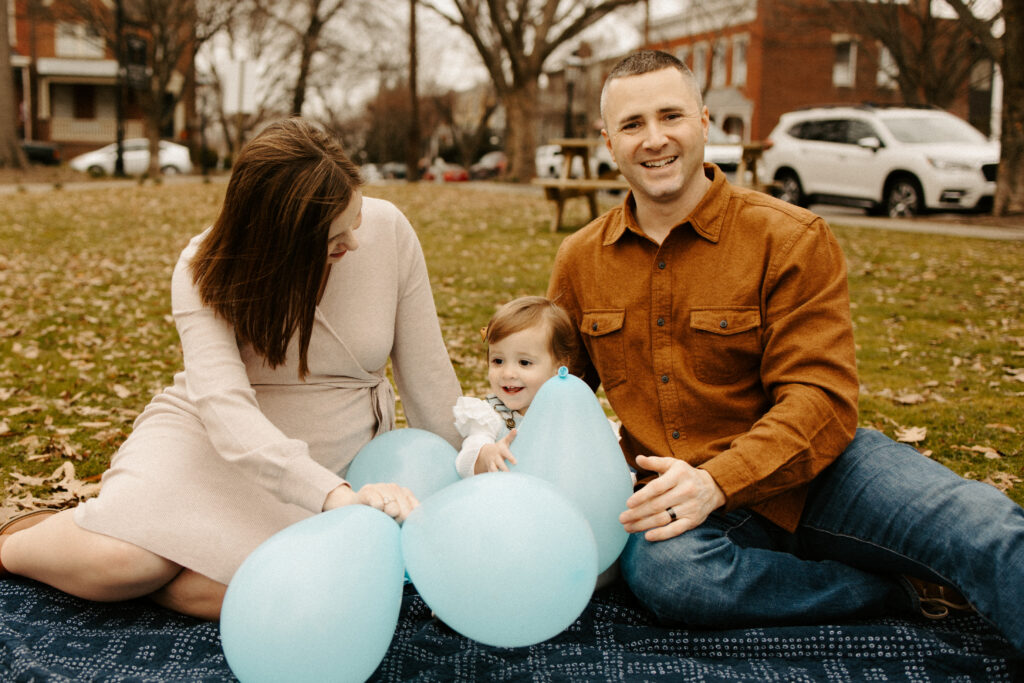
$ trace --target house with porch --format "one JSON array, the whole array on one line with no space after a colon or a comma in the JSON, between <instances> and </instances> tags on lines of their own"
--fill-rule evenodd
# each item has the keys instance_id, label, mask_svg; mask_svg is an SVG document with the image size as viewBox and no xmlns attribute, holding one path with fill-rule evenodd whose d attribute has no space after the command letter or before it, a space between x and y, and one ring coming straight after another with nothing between
<instances>
[{"instance_id":1,"label":"house with porch","mask_svg":"<svg viewBox=\"0 0 1024 683\"><path fill-rule=\"evenodd\" d=\"M124 77L119 84L119 61L97 30L80 20L73 19L60 0L0 0L8 2L12 64L19 131L24 139L54 142L59 145L64 159L115 141L117 137L119 92L122 98L124 138L145 137L143 113L129 78ZM176 139L187 137L194 98L186 95L175 106L171 124L160 133L162 137ZM182 65L168 89L180 93L186 82L186 69L192 69L191 64ZM122 34L128 47L146 38L142 31L129 25ZM116 10L113 0L101 0L101 4L112 13Z\"/></svg>"}]
</instances>

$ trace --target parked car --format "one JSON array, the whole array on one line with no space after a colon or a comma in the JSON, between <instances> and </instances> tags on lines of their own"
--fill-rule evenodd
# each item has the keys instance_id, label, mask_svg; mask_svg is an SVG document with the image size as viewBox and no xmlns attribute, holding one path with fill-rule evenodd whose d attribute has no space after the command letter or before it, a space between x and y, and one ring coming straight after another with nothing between
<instances>
[{"instance_id":1,"label":"parked car","mask_svg":"<svg viewBox=\"0 0 1024 683\"><path fill-rule=\"evenodd\" d=\"M97 177L114 174L117 150L116 142L70 159L69 166L73 169ZM161 139L159 143L159 166L164 175L192 173L193 168L188 147ZM129 175L142 175L149 169L149 141L143 137L123 140L123 159L125 173Z\"/></svg>"},{"instance_id":2,"label":"parked car","mask_svg":"<svg viewBox=\"0 0 1024 683\"><path fill-rule=\"evenodd\" d=\"M442 161L439 161L425 170L422 176L424 180L431 181L440 179L445 182L459 182L469 180L469 175L467 171L464 167Z\"/></svg>"},{"instance_id":3,"label":"parked car","mask_svg":"<svg viewBox=\"0 0 1024 683\"><path fill-rule=\"evenodd\" d=\"M1000 154L999 146L963 120L947 112L929 108L865 106L816 107L784 114L768 138L773 145L763 154L765 177L776 182L781 197L795 204L826 203L858 206L894 217L916 215L929 210L979 210L991 206Z\"/></svg>"},{"instance_id":4,"label":"parked car","mask_svg":"<svg viewBox=\"0 0 1024 683\"><path fill-rule=\"evenodd\" d=\"M372 163L367 163L360 166L360 174L363 180L368 183L378 181L383 179L383 174L377 165Z\"/></svg>"},{"instance_id":5,"label":"parked car","mask_svg":"<svg viewBox=\"0 0 1024 683\"><path fill-rule=\"evenodd\" d=\"M380 168L382 176L386 179L405 179L407 175L407 165L405 162L393 161L382 163Z\"/></svg>"},{"instance_id":6,"label":"parked car","mask_svg":"<svg viewBox=\"0 0 1024 683\"><path fill-rule=\"evenodd\" d=\"M469 171L469 177L474 180L478 180L495 178L503 175L507 167L507 157L504 152L498 150L485 153L477 162L470 166Z\"/></svg>"},{"instance_id":7,"label":"parked car","mask_svg":"<svg viewBox=\"0 0 1024 683\"><path fill-rule=\"evenodd\" d=\"M743 148L739 136L727 133L713 121L709 123L708 139L704 151L704 161L714 163L723 171L730 172L737 170L743 154Z\"/></svg>"},{"instance_id":8,"label":"parked car","mask_svg":"<svg viewBox=\"0 0 1024 683\"><path fill-rule=\"evenodd\" d=\"M559 145L546 144L540 145L535 149L535 175L540 178L552 178L556 177L560 174L563 163L563 156Z\"/></svg>"},{"instance_id":9,"label":"parked car","mask_svg":"<svg viewBox=\"0 0 1024 683\"><path fill-rule=\"evenodd\" d=\"M21 147L28 161L32 163L37 163L45 165L59 165L61 158L60 148L54 143L43 141L22 140Z\"/></svg>"}]
</instances>

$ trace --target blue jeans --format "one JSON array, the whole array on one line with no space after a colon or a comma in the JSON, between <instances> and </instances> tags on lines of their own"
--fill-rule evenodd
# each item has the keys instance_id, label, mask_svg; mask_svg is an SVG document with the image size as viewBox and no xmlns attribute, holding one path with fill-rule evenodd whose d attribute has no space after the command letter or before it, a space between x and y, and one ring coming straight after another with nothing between
<instances>
[{"instance_id":1,"label":"blue jeans","mask_svg":"<svg viewBox=\"0 0 1024 683\"><path fill-rule=\"evenodd\" d=\"M901 575L909 575L958 588L977 611L1020 651L1024 651L1024 509L988 484L966 480L903 444L898 444L877 431L860 429L846 451L815 479L798 529L792 535L750 511L716 512L700 527L663 542L647 542L641 533L632 534L621 557L622 574L637 597L663 621L706 627L741 627L772 624L821 623L919 610L916 595Z\"/></svg>"}]
</instances>

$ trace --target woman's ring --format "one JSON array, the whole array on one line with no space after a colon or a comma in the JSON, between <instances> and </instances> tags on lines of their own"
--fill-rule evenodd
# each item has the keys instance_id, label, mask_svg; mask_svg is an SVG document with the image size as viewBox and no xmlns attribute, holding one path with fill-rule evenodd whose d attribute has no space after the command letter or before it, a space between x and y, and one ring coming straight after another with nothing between
<instances>
[{"instance_id":1,"label":"woman's ring","mask_svg":"<svg viewBox=\"0 0 1024 683\"><path fill-rule=\"evenodd\" d=\"M667 512L669 516L671 521L676 521L677 519L677 515L673 508L674 507L669 506L671 507L666 508L666 512Z\"/></svg>"}]
</instances>

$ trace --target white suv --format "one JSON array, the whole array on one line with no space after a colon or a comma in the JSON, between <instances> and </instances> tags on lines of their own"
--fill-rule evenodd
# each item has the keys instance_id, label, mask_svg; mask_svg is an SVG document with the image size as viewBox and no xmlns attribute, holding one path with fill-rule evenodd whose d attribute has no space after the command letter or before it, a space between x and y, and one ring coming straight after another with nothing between
<instances>
[{"instance_id":1,"label":"white suv","mask_svg":"<svg viewBox=\"0 0 1024 683\"><path fill-rule=\"evenodd\" d=\"M991 206L1000 153L999 145L956 116L937 109L867 105L810 108L784 114L768 138L772 144L764 153L764 174L776 184L778 196L794 204L826 203L856 206L894 217L915 215L928 210L983 210Z\"/></svg>"}]
</instances>

